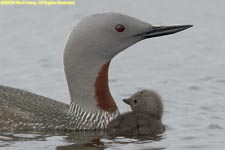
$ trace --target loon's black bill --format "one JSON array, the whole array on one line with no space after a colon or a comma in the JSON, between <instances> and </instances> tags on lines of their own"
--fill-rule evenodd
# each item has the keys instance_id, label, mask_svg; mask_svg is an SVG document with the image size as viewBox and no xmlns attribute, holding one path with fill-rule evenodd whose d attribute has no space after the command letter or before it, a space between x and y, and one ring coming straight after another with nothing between
<instances>
[{"instance_id":1,"label":"loon's black bill","mask_svg":"<svg viewBox=\"0 0 225 150\"><path fill-rule=\"evenodd\" d=\"M123 99L123 100L126 104L131 105L131 99Z\"/></svg>"},{"instance_id":2,"label":"loon's black bill","mask_svg":"<svg viewBox=\"0 0 225 150\"><path fill-rule=\"evenodd\" d=\"M154 25L153 30L146 32L140 35L143 36L145 38L150 38L154 37L167 35L176 33L184 30L189 28L193 26L194 25L177 25L173 26L155 26Z\"/></svg>"}]
</instances>

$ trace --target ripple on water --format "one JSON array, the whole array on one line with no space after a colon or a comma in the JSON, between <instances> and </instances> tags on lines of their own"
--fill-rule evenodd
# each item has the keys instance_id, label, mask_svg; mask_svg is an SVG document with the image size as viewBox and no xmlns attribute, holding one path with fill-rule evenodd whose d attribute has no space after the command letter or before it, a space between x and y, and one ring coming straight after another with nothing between
<instances>
[{"instance_id":1,"label":"ripple on water","mask_svg":"<svg viewBox=\"0 0 225 150\"><path fill-rule=\"evenodd\" d=\"M180 139L185 140L193 140L199 138L195 136L187 136Z\"/></svg>"},{"instance_id":2,"label":"ripple on water","mask_svg":"<svg viewBox=\"0 0 225 150\"><path fill-rule=\"evenodd\" d=\"M208 125L207 129L214 130L224 130L224 126L223 128L221 125L213 123L212 123Z\"/></svg>"},{"instance_id":3,"label":"ripple on water","mask_svg":"<svg viewBox=\"0 0 225 150\"><path fill-rule=\"evenodd\" d=\"M225 79L218 79L220 80L215 80L215 82L224 84L225 83Z\"/></svg>"},{"instance_id":4,"label":"ripple on water","mask_svg":"<svg viewBox=\"0 0 225 150\"><path fill-rule=\"evenodd\" d=\"M201 106L200 109L206 111L211 112L212 111L210 107L205 106Z\"/></svg>"},{"instance_id":5,"label":"ripple on water","mask_svg":"<svg viewBox=\"0 0 225 150\"><path fill-rule=\"evenodd\" d=\"M213 79L213 77L211 76L207 76L202 78L201 77L200 81L208 81Z\"/></svg>"},{"instance_id":6,"label":"ripple on water","mask_svg":"<svg viewBox=\"0 0 225 150\"><path fill-rule=\"evenodd\" d=\"M194 86L190 86L189 89L195 91L199 91L200 89L200 87L196 86L192 85Z\"/></svg>"}]
</instances>

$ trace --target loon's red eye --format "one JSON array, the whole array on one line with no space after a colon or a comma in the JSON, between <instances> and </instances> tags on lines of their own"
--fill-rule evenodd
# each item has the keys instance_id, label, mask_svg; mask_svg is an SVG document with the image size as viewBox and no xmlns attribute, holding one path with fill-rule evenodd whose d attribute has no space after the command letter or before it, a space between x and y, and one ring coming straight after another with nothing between
<instances>
[{"instance_id":1,"label":"loon's red eye","mask_svg":"<svg viewBox=\"0 0 225 150\"><path fill-rule=\"evenodd\" d=\"M118 32L122 32L126 29L125 28L122 24L118 24L115 26L115 30Z\"/></svg>"}]
</instances>

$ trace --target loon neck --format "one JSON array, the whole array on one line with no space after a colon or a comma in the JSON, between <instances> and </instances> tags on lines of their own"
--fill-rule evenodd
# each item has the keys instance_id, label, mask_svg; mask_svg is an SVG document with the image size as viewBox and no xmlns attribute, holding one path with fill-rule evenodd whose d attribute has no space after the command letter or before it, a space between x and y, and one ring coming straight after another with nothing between
<instances>
[{"instance_id":1,"label":"loon neck","mask_svg":"<svg viewBox=\"0 0 225 150\"><path fill-rule=\"evenodd\" d=\"M69 119L69 123L72 124L69 128L71 128L71 130L102 130L106 129L109 122L117 116L118 116L119 112L120 111L109 112L101 110L98 111L93 113L93 112L84 111L80 106L73 101L72 101L70 105L70 108L68 113L67 114Z\"/></svg>"},{"instance_id":2,"label":"loon neck","mask_svg":"<svg viewBox=\"0 0 225 150\"><path fill-rule=\"evenodd\" d=\"M95 51L99 48L99 45L95 45L96 47L93 46L93 42L91 46L89 42L85 42L82 37L78 37L76 32L81 32L78 30L73 30L66 44L64 54L64 68L70 93L71 101L70 109L69 114L73 116L76 121L80 122L77 128L83 128L87 129L91 128L95 129L106 126L109 121L117 116L118 110L115 102L110 92L108 84L108 71L110 62L113 56L108 56L104 53L99 53ZM90 123L92 125L85 125Z\"/></svg>"},{"instance_id":3,"label":"loon neck","mask_svg":"<svg viewBox=\"0 0 225 150\"><path fill-rule=\"evenodd\" d=\"M85 95L82 95L82 93L78 93L83 96L79 98L86 97L85 99L80 99L83 103L77 99L76 100L76 95L71 95L73 97L71 100L70 108L68 113L70 120L70 122L74 125L69 127L75 128L75 130L88 130L105 129L110 121L116 117L119 113L119 112L109 90L108 81L108 69L110 62L103 65L98 73L94 82L90 81L88 82L94 84L92 85L87 83L83 83L83 87L85 88L85 85L89 85L91 87L86 87L86 89L90 89L88 91L94 90L92 94L95 96L91 95L87 95L91 93L87 93L83 91ZM79 82L84 82L88 79L81 80L83 79L80 78ZM75 93L74 92L73 89L70 89L71 94ZM68 83L70 88L74 84ZM96 106L96 110L92 111ZM84 77L82 75L79 77ZM93 102L91 101L89 100L93 100ZM78 83L78 81L75 82ZM93 97L88 97L91 96Z\"/></svg>"},{"instance_id":4,"label":"loon neck","mask_svg":"<svg viewBox=\"0 0 225 150\"><path fill-rule=\"evenodd\" d=\"M73 63L69 64L70 65L66 65L65 70L71 98L71 101L76 103L79 106L85 111L90 112L97 112L101 110L113 113L113 112L117 110L117 107L115 102L111 95L108 84L108 71L109 63L93 62L80 62L74 58ZM79 62L74 62L77 61Z\"/></svg>"}]
</instances>

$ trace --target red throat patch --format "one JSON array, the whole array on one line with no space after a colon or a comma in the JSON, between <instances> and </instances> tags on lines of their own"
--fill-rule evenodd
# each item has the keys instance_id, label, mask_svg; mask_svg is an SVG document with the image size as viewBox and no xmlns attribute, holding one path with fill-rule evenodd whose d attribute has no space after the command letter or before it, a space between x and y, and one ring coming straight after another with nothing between
<instances>
[{"instance_id":1,"label":"red throat patch","mask_svg":"<svg viewBox=\"0 0 225 150\"><path fill-rule=\"evenodd\" d=\"M102 109L109 112L115 111L117 108L116 104L112 96L111 95L108 84L108 70L110 62L109 62L105 64L104 64L99 72L99 73L96 80L95 85L95 96L97 101L97 105Z\"/></svg>"}]
</instances>

